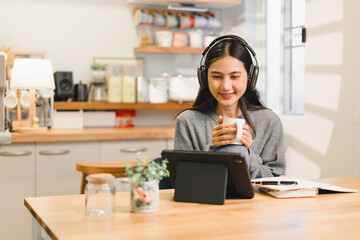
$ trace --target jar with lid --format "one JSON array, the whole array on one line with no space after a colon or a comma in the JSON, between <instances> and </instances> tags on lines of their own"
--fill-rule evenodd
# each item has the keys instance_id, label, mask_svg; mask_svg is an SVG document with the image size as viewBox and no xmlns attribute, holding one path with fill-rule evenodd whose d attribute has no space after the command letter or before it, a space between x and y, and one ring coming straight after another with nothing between
<instances>
[{"instance_id":1,"label":"jar with lid","mask_svg":"<svg viewBox=\"0 0 360 240\"><path fill-rule=\"evenodd\" d=\"M86 200L85 198L86 211L88 215L97 216L107 215L111 214L115 212L115 194L116 190L114 181L114 177L110 174L100 173L98 174L93 174L89 175L86 179L88 183L87 184L85 190L85 194Z\"/></svg>"}]
</instances>

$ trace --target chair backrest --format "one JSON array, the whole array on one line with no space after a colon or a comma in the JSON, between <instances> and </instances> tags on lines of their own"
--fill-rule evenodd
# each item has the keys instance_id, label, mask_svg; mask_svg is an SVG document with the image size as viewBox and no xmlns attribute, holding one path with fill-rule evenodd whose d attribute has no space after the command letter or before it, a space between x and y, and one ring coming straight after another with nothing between
<instances>
[{"instance_id":1,"label":"chair backrest","mask_svg":"<svg viewBox=\"0 0 360 240\"><path fill-rule=\"evenodd\" d=\"M127 177L125 173L125 172L127 161L120 161L118 162L77 162L76 165L76 170L82 173L82 178L81 182L80 193L83 194L85 190L85 187L87 183L86 177L91 174L98 173L109 173L116 177L117 178L125 178ZM147 164L152 160L149 158L146 163ZM130 161L129 161L130 166L134 162Z\"/></svg>"}]
</instances>

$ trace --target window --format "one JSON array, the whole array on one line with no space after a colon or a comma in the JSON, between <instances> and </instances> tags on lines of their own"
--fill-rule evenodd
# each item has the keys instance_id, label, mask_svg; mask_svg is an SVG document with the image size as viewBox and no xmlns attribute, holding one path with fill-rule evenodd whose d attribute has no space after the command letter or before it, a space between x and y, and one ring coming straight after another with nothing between
<instances>
[{"instance_id":1,"label":"window","mask_svg":"<svg viewBox=\"0 0 360 240\"><path fill-rule=\"evenodd\" d=\"M266 0L266 18L265 22L266 26L266 44L265 48L266 54L266 69L265 73L266 77L266 94L265 98L267 107L279 113L282 107L283 114L304 114L305 98L304 99L305 67L305 42L306 38L305 19L305 0ZM281 17L282 1L283 3L283 47L281 39ZM281 54L283 50L283 67L281 67ZM282 96L281 93L281 86L282 88Z\"/></svg>"},{"instance_id":2,"label":"window","mask_svg":"<svg viewBox=\"0 0 360 240\"><path fill-rule=\"evenodd\" d=\"M305 74L305 44L306 39L305 16L305 0L284 0L284 61L283 102L284 108L283 110L284 114L304 114L305 98L304 86Z\"/></svg>"}]
</instances>

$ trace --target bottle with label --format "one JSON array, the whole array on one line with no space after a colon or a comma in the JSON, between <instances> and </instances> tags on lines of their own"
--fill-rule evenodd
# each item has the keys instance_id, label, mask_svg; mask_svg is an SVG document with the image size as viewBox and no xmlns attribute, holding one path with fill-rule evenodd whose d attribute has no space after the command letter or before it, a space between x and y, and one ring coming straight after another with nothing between
<instances>
[{"instance_id":1,"label":"bottle with label","mask_svg":"<svg viewBox=\"0 0 360 240\"><path fill-rule=\"evenodd\" d=\"M122 100L122 78L119 76L110 76L108 79L107 83L108 87L108 102L115 103L120 103Z\"/></svg>"},{"instance_id":2,"label":"bottle with label","mask_svg":"<svg viewBox=\"0 0 360 240\"><path fill-rule=\"evenodd\" d=\"M122 80L122 102L127 103L135 103L136 101L136 80L135 76L124 76Z\"/></svg>"}]
</instances>

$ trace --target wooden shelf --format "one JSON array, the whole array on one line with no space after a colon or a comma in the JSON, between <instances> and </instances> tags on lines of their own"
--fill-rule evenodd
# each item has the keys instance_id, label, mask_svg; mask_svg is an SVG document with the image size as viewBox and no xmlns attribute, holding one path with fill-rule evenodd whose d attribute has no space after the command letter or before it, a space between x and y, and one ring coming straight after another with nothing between
<instances>
[{"instance_id":1,"label":"wooden shelf","mask_svg":"<svg viewBox=\"0 0 360 240\"><path fill-rule=\"evenodd\" d=\"M202 48L182 47L160 47L152 45L150 45L148 46L138 47L134 49L134 53L172 53L191 54L202 54L202 53L204 49Z\"/></svg>"},{"instance_id":2,"label":"wooden shelf","mask_svg":"<svg viewBox=\"0 0 360 240\"><path fill-rule=\"evenodd\" d=\"M54 102L54 110L77 110L81 109L86 110L132 110L143 109L141 110L147 109L170 110L179 110L190 107L192 106L193 102L183 102L185 103L171 102L158 104L148 103L119 103L97 102Z\"/></svg>"},{"instance_id":3,"label":"wooden shelf","mask_svg":"<svg viewBox=\"0 0 360 240\"><path fill-rule=\"evenodd\" d=\"M176 0L128 0L128 3L133 4L137 4L158 5L179 5L179 1L180 2L184 4L188 3L189 4L193 4L197 7L203 7L216 8L220 9L232 7L236 5L242 4L242 0L180 0L182 1Z\"/></svg>"}]
</instances>

